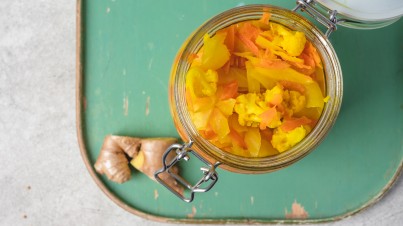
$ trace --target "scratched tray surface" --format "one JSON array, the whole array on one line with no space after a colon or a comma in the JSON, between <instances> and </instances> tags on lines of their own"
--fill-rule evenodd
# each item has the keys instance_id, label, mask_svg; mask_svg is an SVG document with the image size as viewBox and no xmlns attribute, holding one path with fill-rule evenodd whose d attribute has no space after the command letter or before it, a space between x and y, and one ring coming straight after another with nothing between
<instances>
[{"instance_id":1,"label":"scratched tray surface","mask_svg":"<svg viewBox=\"0 0 403 226\"><path fill-rule=\"evenodd\" d=\"M298 221L314 221L335 220L359 211L381 197L398 176L402 164L403 88L403 30L403 20L388 27L369 31L340 28L332 35L331 40L341 62L344 78L344 95L342 108L338 120L326 139L314 152L294 165L274 173L255 175L236 174L219 169L220 180L209 193L197 195L193 204L184 203L160 185L133 169L131 180L123 184L116 184L107 180L104 176L94 176L101 189L118 204L130 212L155 220L197 222L247 222L251 221L268 222L286 220L292 211L292 203L299 203L309 215L307 219ZM145 137L178 136L170 115L167 97L170 68L178 49L191 32L206 20L218 13L241 4L264 3L290 8L294 7L294 1L240 1L232 0L218 1L152 0L124 1L79 1L81 22L81 55L79 63L83 69L78 76L80 90L78 95L79 131L84 159L89 162L90 173L106 134L112 134ZM196 162L181 166L184 177L195 181L200 175Z\"/></svg>"}]
</instances>

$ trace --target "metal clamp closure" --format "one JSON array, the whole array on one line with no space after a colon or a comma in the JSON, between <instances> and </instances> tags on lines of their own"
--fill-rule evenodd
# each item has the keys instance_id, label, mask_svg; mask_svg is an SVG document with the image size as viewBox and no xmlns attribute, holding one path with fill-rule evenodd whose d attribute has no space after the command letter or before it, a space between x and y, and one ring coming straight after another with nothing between
<instances>
[{"instance_id":1,"label":"metal clamp closure","mask_svg":"<svg viewBox=\"0 0 403 226\"><path fill-rule=\"evenodd\" d=\"M190 149L194 141L191 141L182 145L178 144L174 144L169 147L164 154L162 158L163 163L163 167L154 174L156 180L181 199L186 202L192 202L194 198L194 193L206 192L210 190L215 184L218 180L218 175L215 169L222 163L216 162L215 164L211 164L198 154L194 150ZM175 173L171 171L171 168L181 160L189 161L190 157L190 153L197 157L202 162L208 166L200 169L203 173L202 178L194 185L192 185L182 177ZM159 175L165 172L169 173L178 183L182 185L190 191L189 197L185 197L185 195L178 192L167 184ZM167 164L168 156L172 151L176 151L176 157L174 158ZM211 181L210 184L206 182Z\"/></svg>"},{"instance_id":2,"label":"metal clamp closure","mask_svg":"<svg viewBox=\"0 0 403 226\"><path fill-rule=\"evenodd\" d=\"M337 16L337 11L335 10L331 10L327 8L320 4L318 4L313 0L297 0L297 5L292 11L296 11L299 9L306 12L317 21L328 28L328 29L325 34L328 38L332 32L336 30L337 30L337 24L341 22L337 19L336 14Z\"/></svg>"}]
</instances>

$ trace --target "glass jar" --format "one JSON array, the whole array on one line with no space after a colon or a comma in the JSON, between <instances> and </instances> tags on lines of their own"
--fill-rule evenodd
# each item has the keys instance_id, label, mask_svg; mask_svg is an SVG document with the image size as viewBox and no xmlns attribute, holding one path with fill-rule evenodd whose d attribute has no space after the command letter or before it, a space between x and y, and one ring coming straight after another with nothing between
<instances>
[{"instance_id":1,"label":"glass jar","mask_svg":"<svg viewBox=\"0 0 403 226\"><path fill-rule=\"evenodd\" d=\"M190 139L194 142L193 147L199 154L208 159L213 161L217 161L221 163L221 168L238 173L264 173L280 169L291 164L304 157L316 147L323 139L332 126L336 119L341 105L342 93L342 74L340 65L336 54L330 42L313 24L303 17L289 10L272 6L262 5L249 5L229 10L216 16L200 27L191 36L183 45L173 65L171 73L169 92L169 98L172 115L177 129L182 139L187 143ZM187 110L186 102L185 87L186 73L190 67L189 58L191 54L197 53L203 44L203 37L206 33L212 36L215 32L232 24L248 20L259 20L264 12L269 12L271 16L270 20L283 25L293 30L304 32L307 38L317 49L321 56L325 72L326 96L331 97L325 105L321 116L317 124L309 134L299 143L291 149L278 155L259 158L250 158L238 156L221 150L202 137L198 132L193 123Z\"/></svg>"},{"instance_id":2,"label":"glass jar","mask_svg":"<svg viewBox=\"0 0 403 226\"><path fill-rule=\"evenodd\" d=\"M342 80L342 73L338 58L331 44L326 36L314 25L302 16L290 10L268 5L248 5L228 10L212 18L198 28L185 42L181 48L173 64L171 74L169 85L169 97L171 112L175 125L182 139L187 145L173 147L176 149L184 148L183 154L190 150L194 151L197 156L205 160L213 168L218 165L223 169L237 173L242 173L253 174L270 172L281 169L292 164L301 159L312 151L322 142L336 120L341 105L343 89ZM321 115L316 125L308 135L300 142L292 148L284 152L274 156L250 158L238 156L222 150L218 148L201 136L195 127L188 112L186 101L185 88L186 75L191 65L188 60L191 55L197 53L203 45L203 37L206 33L212 36L219 30L243 21L260 19L265 11L271 14L270 20L283 25L291 29L305 33L307 39L315 46L321 57L324 68L325 80L325 88L326 92L323 96L330 96L329 101L325 104ZM164 159L165 169L177 161L168 163ZM210 176L216 176L214 169L210 169ZM158 174L165 170L162 170L156 173L156 180Z\"/></svg>"}]
</instances>

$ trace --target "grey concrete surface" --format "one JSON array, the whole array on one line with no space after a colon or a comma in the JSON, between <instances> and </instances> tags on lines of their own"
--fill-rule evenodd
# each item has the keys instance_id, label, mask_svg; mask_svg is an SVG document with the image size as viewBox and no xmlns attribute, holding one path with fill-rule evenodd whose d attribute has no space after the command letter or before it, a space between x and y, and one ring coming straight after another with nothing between
<instances>
[{"instance_id":1,"label":"grey concrete surface","mask_svg":"<svg viewBox=\"0 0 403 226\"><path fill-rule=\"evenodd\" d=\"M140 218L125 211L108 199L97 187L86 170L80 155L76 137L75 122L75 30L76 7L75 0L1 0L0 5L0 161L0 225L8 226L19 225L137 225L154 226L163 224ZM403 182L401 178L394 187L380 202L361 213L348 219L323 225L403 225Z\"/></svg>"}]
</instances>

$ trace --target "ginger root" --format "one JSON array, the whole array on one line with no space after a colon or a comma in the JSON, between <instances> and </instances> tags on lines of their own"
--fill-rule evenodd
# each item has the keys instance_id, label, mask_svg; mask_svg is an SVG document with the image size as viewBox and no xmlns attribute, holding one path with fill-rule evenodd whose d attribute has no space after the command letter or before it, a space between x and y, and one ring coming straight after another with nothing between
<instances>
[{"instance_id":1,"label":"ginger root","mask_svg":"<svg viewBox=\"0 0 403 226\"><path fill-rule=\"evenodd\" d=\"M143 139L142 142L141 148L137 156L138 157L133 158L130 163L137 169L146 175L151 179L155 181L154 173L163 167L162 161L162 157L166 149L171 145L177 142L177 140L173 138L154 138L152 139ZM169 173L165 172L160 175L161 179L171 187L177 191L178 193L183 194L183 187L179 185L175 179L169 174ZM167 162L169 162L176 156L175 152L170 152L167 158ZM179 174L179 170L177 166L174 165L171 169L172 173ZM157 151L162 150L164 151Z\"/></svg>"},{"instance_id":2,"label":"ginger root","mask_svg":"<svg viewBox=\"0 0 403 226\"><path fill-rule=\"evenodd\" d=\"M155 180L154 173L158 170L163 167L162 162L162 157L169 146L177 142L177 138L146 138L146 139L123 136L116 136L110 135L105 137L104 142L97 160L94 166L97 172L101 174L105 174L109 180L119 183L123 183L130 179L131 173L129 166L129 161L126 155L131 158L132 158L131 163L135 168L149 177L150 179ZM160 176L164 181L181 194L183 193L183 189L172 176L165 172ZM170 170L179 175L179 170L177 166L173 166ZM172 152L168 157L168 161L175 157L175 153Z\"/></svg>"},{"instance_id":3,"label":"ginger root","mask_svg":"<svg viewBox=\"0 0 403 226\"><path fill-rule=\"evenodd\" d=\"M122 136L114 136L110 135L105 137L104 142L97 160L94 166L97 172L101 174L105 174L108 179L118 183L122 183L130 179L131 173L128 165L129 161L125 155L125 153L132 158L136 157L139 151L141 144L141 139L137 138Z\"/></svg>"}]
</instances>

